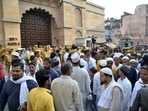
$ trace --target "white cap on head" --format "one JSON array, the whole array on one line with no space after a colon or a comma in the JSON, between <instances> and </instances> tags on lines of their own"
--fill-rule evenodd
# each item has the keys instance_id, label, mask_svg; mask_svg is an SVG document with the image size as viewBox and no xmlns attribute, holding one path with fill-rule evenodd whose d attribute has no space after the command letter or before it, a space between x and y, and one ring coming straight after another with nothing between
<instances>
[{"instance_id":1,"label":"white cap on head","mask_svg":"<svg viewBox=\"0 0 148 111\"><path fill-rule=\"evenodd\" d=\"M80 56L85 56L85 54L84 53L80 53Z\"/></svg>"},{"instance_id":2,"label":"white cap on head","mask_svg":"<svg viewBox=\"0 0 148 111\"><path fill-rule=\"evenodd\" d=\"M18 48L17 50L19 51L24 50L26 49L24 48Z\"/></svg>"},{"instance_id":3,"label":"white cap on head","mask_svg":"<svg viewBox=\"0 0 148 111\"><path fill-rule=\"evenodd\" d=\"M100 66L104 67L107 66L107 61L105 60L100 60Z\"/></svg>"},{"instance_id":4,"label":"white cap on head","mask_svg":"<svg viewBox=\"0 0 148 111\"><path fill-rule=\"evenodd\" d=\"M127 56L131 57L131 54L129 53L128 52Z\"/></svg>"},{"instance_id":5,"label":"white cap on head","mask_svg":"<svg viewBox=\"0 0 148 111\"><path fill-rule=\"evenodd\" d=\"M125 56L121 58L123 59L121 60L127 59L125 60L129 60L129 57Z\"/></svg>"},{"instance_id":6,"label":"white cap on head","mask_svg":"<svg viewBox=\"0 0 148 111\"><path fill-rule=\"evenodd\" d=\"M137 53L137 56L141 56L141 53Z\"/></svg>"},{"instance_id":7,"label":"white cap on head","mask_svg":"<svg viewBox=\"0 0 148 111\"><path fill-rule=\"evenodd\" d=\"M113 58L109 57L105 60L108 61L112 61L113 63Z\"/></svg>"},{"instance_id":8,"label":"white cap on head","mask_svg":"<svg viewBox=\"0 0 148 111\"><path fill-rule=\"evenodd\" d=\"M80 60L80 54L79 56L78 52L76 52L72 54L71 57L71 61L74 63L78 63Z\"/></svg>"},{"instance_id":9,"label":"white cap on head","mask_svg":"<svg viewBox=\"0 0 148 111\"><path fill-rule=\"evenodd\" d=\"M142 57L147 56L148 54L148 53L144 53Z\"/></svg>"},{"instance_id":10,"label":"white cap on head","mask_svg":"<svg viewBox=\"0 0 148 111\"><path fill-rule=\"evenodd\" d=\"M57 56L55 56L52 60L53 63L55 63L59 62L59 60Z\"/></svg>"},{"instance_id":11,"label":"white cap on head","mask_svg":"<svg viewBox=\"0 0 148 111\"><path fill-rule=\"evenodd\" d=\"M112 70L111 69L106 67L107 68L103 68L99 71L104 73L105 73L105 74L113 76Z\"/></svg>"},{"instance_id":12,"label":"white cap on head","mask_svg":"<svg viewBox=\"0 0 148 111\"><path fill-rule=\"evenodd\" d=\"M12 56L16 56L16 57L20 58L19 53L17 52L12 52L11 54Z\"/></svg>"},{"instance_id":13,"label":"white cap on head","mask_svg":"<svg viewBox=\"0 0 148 111\"><path fill-rule=\"evenodd\" d=\"M136 63L138 62L134 59L131 59L130 62L134 62Z\"/></svg>"},{"instance_id":14,"label":"white cap on head","mask_svg":"<svg viewBox=\"0 0 148 111\"><path fill-rule=\"evenodd\" d=\"M120 58L119 54L115 54L113 57L113 59L118 58Z\"/></svg>"},{"instance_id":15,"label":"white cap on head","mask_svg":"<svg viewBox=\"0 0 148 111\"><path fill-rule=\"evenodd\" d=\"M118 57L123 56L123 54L119 52L118 54L120 56Z\"/></svg>"}]
</instances>

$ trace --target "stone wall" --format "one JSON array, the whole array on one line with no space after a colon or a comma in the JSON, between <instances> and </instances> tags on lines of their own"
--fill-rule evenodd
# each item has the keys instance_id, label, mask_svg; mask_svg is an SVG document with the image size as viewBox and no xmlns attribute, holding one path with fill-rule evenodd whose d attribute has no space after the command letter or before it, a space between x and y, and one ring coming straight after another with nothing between
<instances>
[{"instance_id":1,"label":"stone wall","mask_svg":"<svg viewBox=\"0 0 148 111\"><path fill-rule=\"evenodd\" d=\"M79 1L75 1L75 2L73 5L72 3L68 1L64 1L63 3L63 7L64 23L64 28L63 26L64 30L64 39L63 37L64 41L63 39L65 45L70 45L74 43L75 41L76 34L75 33L78 29L80 32L81 30L82 35L84 35L82 30L81 29L83 28L81 27L77 27L76 24L76 18L75 9L78 8L79 8L82 14L83 15L81 7L77 6L76 3L76 2L80 2ZM82 20L83 22L83 19ZM83 27L83 24L82 25Z\"/></svg>"},{"instance_id":2,"label":"stone wall","mask_svg":"<svg viewBox=\"0 0 148 111\"><path fill-rule=\"evenodd\" d=\"M97 37L97 42L103 42L105 41L104 36L105 38L104 31L104 19L105 21L104 16L104 8L100 6L96 6L96 5L91 3L87 3L86 12L86 30L87 28L86 33L87 35L91 36L93 35Z\"/></svg>"},{"instance_id":3,"label":"stone wall","mask_svg":"<svg viewBox=\"0 0 148 111\"><path fill-rule=\"evenodd\" d=\"M121 33L123 34L127 34L135 36L145 36L146 26L146 14L147 16L146 11L146 5L140 5L136 7L135 12L133 15L125 16L123 19L123 27L121 27Z\"/></svg>"},{"instance_id":4,"label":"stone wall","mask_svg":"<svg viewBox=\"0 0 148 111\"><path fill-rule=\"evenodd\" d=\"M20 35L20 24L19 9L19 5L18 7L19 2L18 0L14 0L10 2L10 0L2 0L2 7L3 5L2 9L3 17L2 16L3 28L5 30L3 30L5 41L3 44L5 46L9 48L14 48L19 47L21 46ZM9 39L11 38L12 40Z\"/></svg>"},{"instance_id":5,"label":"stone wall","mask_svg":"<svg viewBox=\"0 0 148 111\"><path fill-rule=\"evenodd\" d=\"M99 39L104 39L104 8L99 6L93 5L95 4L87 3L86 1L76 0L72 2L72 3L66 0L64 0L65 2L63 3L64 11L64 28L65 40L65 44L67 45L75 43L75 39L77 36L77 32L79 31L82 35L82 37L86 37L94 35L98 37L97 41L98 40L99 42ZM76 18L77 14L75 14L75 9L77 8L81 11L82 17L82 27L78 27L76 22Z\"/></svg>"},{"instance_id":6,"label":"stone wall","mask_svg":"<svg viewBox=\"0 0 148 111\"><path fill-rule=\"evenodd\" d=\"M48 3L50 2L45 0L41 2L38 0L30 0L32 1L26 0L1 0L0 3L0 44L4 45L4 46L13 48L17 47L21 47L21 43L20 26L22 15L28 10L36 8L39 9L39 8L43 9L48 12L52 15L52 26L51 24L52 32L52 45L58 44L59 45L70 45L74 43L75 43L75 38L78 37L78 32L84 37L88 36L95 35L101 38L104 38L104 8L88 2L84 0L63 0L63 1L60 5L58 4L52 3L54 4L50 4ZM10 38L17 38L16 42L19 42L19 46L18 44L12 47L13 46L8 45ZM76 25L76 22L80 22L83 24L79 26L77 25ZM76 9L80 10L80 13L75 11ZM80 19L78 18L83 19L80 21L76 21Z\"/></svg>"},{"instance_id":7,"label":"stone wall","mask_svg":"<svg viewBox=\"0 0 148 111\"><path fill-rule=\"evenodd\" d=\"M53 31L54 29L53 38L54 40L53 45L56 45L54 44L59 45L63 45L64 43L64 39L65 41L64 36L64 28L63 30L64 24L64 15L63 6L62 4L59 8L59 12L58 10L59 14L58 17L59 15L58 20L61 22L59 26L57 22L59 22L55 20L54 25Z\"/></svg>"},{"instance_id":8,"label":"stone wall","mask_svg":"<svg viewBox=\"0 0 148 111\"><path fill-rule=\"evenodd\" d=\"M0 44L4 46L5 44L5 40L4 35L3 31L4 33L3 28L2 15L3 14L2 7L2 0L0 0Z\"/></svg>"}]
</instances>

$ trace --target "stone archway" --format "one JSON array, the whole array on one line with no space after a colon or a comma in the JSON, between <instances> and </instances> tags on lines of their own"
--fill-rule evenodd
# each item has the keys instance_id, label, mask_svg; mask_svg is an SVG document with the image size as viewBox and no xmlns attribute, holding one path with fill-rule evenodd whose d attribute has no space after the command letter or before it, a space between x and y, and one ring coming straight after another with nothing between
<instances>
[{"instance_id":1,"label":"stone archway","mask_svg":"<svg viewBox=\"0 0 148 111\"><path fill-rule=\"evenodd\" d=\"M30 46L37 45L47 45L52 44L52 39L51 26L51 22L52 16L48 13L50 12L46 12L45 10L35 8L33 9L27 10L26 13L24 13L21 20L22 20L21 25L21 43L22 47L26 47L25 48Z\"/></svg>"}]
</instances>

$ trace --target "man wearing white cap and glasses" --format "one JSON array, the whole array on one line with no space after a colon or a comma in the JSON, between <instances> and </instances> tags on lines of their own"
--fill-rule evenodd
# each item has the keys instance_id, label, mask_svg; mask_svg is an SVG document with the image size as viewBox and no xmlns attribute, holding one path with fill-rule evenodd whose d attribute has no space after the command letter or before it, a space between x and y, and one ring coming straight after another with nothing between
<instances>
[{"instance_id":1,"label":"man wearing white cap and glasses","mask_svg":"<svg viewBox=\"0 0 148 111\"><path fill-rule=\"evenodd\" d=\"M83 105L84 111L86 111L86 101L87 95L88 97L91 92L90 85L90 80L89 75L87 71L79 67L80 59L80 54L79 56L78 52L76 52L72 54L71 57L71 61L73 65L73 71L71 75L72 79L76 80L78 82L80 89L83 101Z\"/></svg>"},{"instance_id":2,"label":"man wearing white cap and glasses","mask_svg":"<svg viewBox=\"0 0 148 111\"><path fill-rule=\"evenodd\" d=\"M103 84L101 92L103 93L101 95L97 106L99 107L99 111L123 111L123 100L124 96L122 87L116 82L115 83L114 79L111 69L107 68L104 68L100 70L100 74L101 84Z\"/></svg>"}]
</instances>

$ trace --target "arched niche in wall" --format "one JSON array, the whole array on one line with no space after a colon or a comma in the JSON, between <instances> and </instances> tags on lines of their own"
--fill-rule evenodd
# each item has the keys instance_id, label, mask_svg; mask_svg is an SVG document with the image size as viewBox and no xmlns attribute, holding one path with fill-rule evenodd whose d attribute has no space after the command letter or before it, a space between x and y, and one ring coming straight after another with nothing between
<instances>
[{"instance_id":1,"label":"arched niche in wall","mask_svg":"<svg viewBox=\"0 0 148 111\"><path fill-rule=\"evenodd\" d=\"M76 27L82 27L82 12L79 8L75 8L75 21Z\"/></svg>"}]
</instances>

